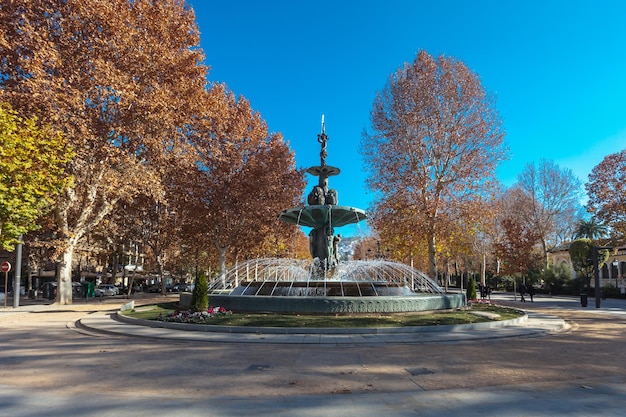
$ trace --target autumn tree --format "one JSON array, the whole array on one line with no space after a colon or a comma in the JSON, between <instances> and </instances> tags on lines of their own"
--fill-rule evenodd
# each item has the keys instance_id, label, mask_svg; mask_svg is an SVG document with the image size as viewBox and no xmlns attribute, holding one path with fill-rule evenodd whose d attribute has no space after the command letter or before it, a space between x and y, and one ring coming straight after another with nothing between
<instances>
[{"instance_id":1,"label":"autumn tree","mask_svg":"<svg viewBox=\"0 0 626 417\"><path fill-rule=\"evenodd\" d=\"M120 200L142 193L158 196L161 188L162 166L173 161L181 162L187 154L183 150L185 127L196 113L198 98L205 86L206 69L201 63L203 59L193 12L181 0L164 0L160 1L94 0L51 2L16 1L4 3L0 9L0 97L26 115L37 115L56 131L61 131L76 152L67 170L75 178L74 187L67 187L57 200L54 211L59 245L60 274L57 301L62 304L72 303L71 272L74 249L81 240L108 215Z\"/></svg>"},{"instance_id":2,"label":"autumn tree","mask_svg":"<svg viewBox=\"0 0 626 417\"><path fill-rule=\"evenodd\" d=\"M23 119L6 103L0 103L0 247L10 251L18 241L19 236L39 227L38 219L52 207L55 195L71 184L71 177L66 176L65 169L73 154L69 146L60 133L54 132L46 125L40 126L36 117Z\"/></svg>"},{"instance_id":3,"label":"autumn tree","mask_svg":"<svg viewBox=\"0 0 626 417\"><path fill-rule=\"evenodd\" d=\"M171 201L176 198L165 191L161 198L156 198L150 195L140 194L129 200L121 202L112 214L112 219L120 228L124 232L118 235L117 244L127 248L133 245L139 245L148 257L147 262L155 272L161 284L161 293L165 294L167 290L164 276L164 268L170 257L171 252L180 244L179 219ZM128 285L130 293L132 285ZM167 184L167 178L163 181ZM167 191L167 185L163 188Z\"/></svg>"},{"instance_id":4,"label":"autumn tree","mask_svg":"<svg viewBox=\"0 0 626 417\"><path fill-rule=\"evenodd\" d=\"M497 198L500 194L499 188L493 188L485 199L476 198L462 205L463 210L454 223L454 227L446 237L448 250L452 259L462 257L466 259L466 264L478 266L472 269L480 272L480 283L486 286L486 278L489 265L496 265L493 256L493 247L498 235L498 219L501 215L501 206Z\"/></svg>"},{"instance_id":5,"label":"autumn tree","mask_svg":"<svg viewBox=\"0 0 626 417\"><path fill-rule=\"evenodd\" d=\"M589 200L588 199L587 210L593 215L603 224L610 229L611 233L612 243L616 245L622 245L626 239L626 149L619 152L612 154L606 156L598 165L594 167L585 186Z\"/></svg>"},{"instance_id":6,"label":"autumn tree","mask_svg":"<svg viewBox=\"0 0 626 417\"><path fill-rule=\"evenodd\" d=\"M532 229L528 228L527 224L521 223L517 218L507 217L502 220L501 226L503 230L502 238L494 244L496 254L501 262L501 272L506 275L514 275L518 273L527 274L532 270L540 266L540 257L534 249L539 241L539 235Z\"/></svg>"},{"instance_id":7,"label":"autumn tree","mask_svg":"<svg viewBox=\"0 0 626 417\"><path fill-rule=\"evenodd\" d=\"M412 64L406 64L391 75L386 85L376 96L370 116L372 130L364 132L361 146L368 173L367 184L379 197L373 208L373 212L383 210L397 222L423 232L428 252L428 271L433 278L437 273L437 237L442 225L442 213L448 208L460 205L482 194L486 187L494 178L497 165L507 157L507 151L503 144L504 130L495 107L495 98L485 92L477 75L462 62L442 56L436 58L421 50Z\"/></svg>"},{"instance_id":8,"label":"autumn tree","mask_svg":"<svg viewBox=\"0 0 626 417\"><path fill-rule=\"evenodd\" d=\"M542 159L538 165L531 163L527 164L524 170L518 175L516 187L526 193L529 197L529 208L526 212L527 216L525 220L538 233L542 248L545 267L548 265L548 250L561 243L556 237L564 234L558 233L560 228L568 228L571 232L565 234L571 236L578 222L578 215L580 207L581 187L581 182L570 169L560 167L552 161Z\"/></svg>"},{"instance_id":9,"label":"autumn tree","mask_svg":"<svg viewBox=\"0 0 626 417\"><path fill-rule=\"evenodd\" d=\"M225 273L227 254L232 250L235 257L253 252L261 243L269 241L267 237L289 229L292 237L296 226L280 224L277 216L283 209L301 204L301 197L304 186L303 173L295 168L294 155L280 134L268 132L267 125L258 112L252 110L248 101L242 97L238 98L223 85L216 84L212 87L205 99L211 111L206 111L193 132L197 158L196 169L186 174L188 185L179 188L186 194L184 210L191 216L182 216L193 223L196 240L209 242L219 254L221 272Z\"/></svg>"},{"instance_id":10,"label":"autumn tree","mask_svg":"<svg viewBox=\"0 0 626 417\"><path fill-rule=\"evenodd\" d=\"M541 236L535 227L526 220L532 211L531 206L532 200L524 191L516 187L512 187L501 197L501 213L498 223L499 233L497 239L494 243L494 251L500 262L500 272L505 275L525 274L541 266L542 257L537 250Z\"/></svg>"}]
</instances>

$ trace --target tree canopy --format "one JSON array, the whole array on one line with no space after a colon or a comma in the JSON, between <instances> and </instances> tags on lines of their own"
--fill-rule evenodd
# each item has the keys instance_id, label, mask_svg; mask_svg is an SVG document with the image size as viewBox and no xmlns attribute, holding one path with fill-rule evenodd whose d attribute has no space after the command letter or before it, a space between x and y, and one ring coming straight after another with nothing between
<instances>
[{"instance_id":1,"label":"tree canopy","mask_svg":"<svg viewBox=\"0 0 626 417\"><path fill-rule=\"evenodd\" d=\"M405 65L392 74L384 88L376 95L370 115L371 130L364 132L361 147L368 173L367 185L379 197L373 207L374 228L382 228L384 223L392 221L406 225L406 229L396 232L406 235L409 229L419 230L421 234L415 241L424 242L428 252L428 269L431 276L437 275L437 235L444 232L446 221L463 212L463 205L481 196L495 179L495 170L499 163L507 158L508 152L504 144L504 130L495 105L495 98L484 90L477 75L462 62L444 56L434 57L420 50L413 63Z\"/></svg>"},{"instance_id":2,"label":"tree canopy","mask_svg":"<svg viewBox=\"0 0 626 417\"><path fill-rule=\"evenodd\" d=\"M39 228L38 219L49 210L54 202L54 197L71 184L71 177L66 175L65 169L73 154L72 150L60 133L52 131L48 125L40 126L36 117L23 119L6 103L0 103L0 246L10 251L18 241L18 236Z\"/></svg>"},{"instance_id":3,"label":"tree canopy","mask_svg":"<svg viewBox=\"0 0 626 417\"><path fill-rule=\"evenodd\" d=\"M595 268L594 259L594 250L596 250L591 240L583 237L572 242L569 248L569 254L575 271L581 274L585 280L586 287L590 288L590 281ZM607 261L610 255L609 251L605 249L598 250L597 256L598 268L600 268Z\"/></svg>"},{"instance_id":4,"label":"tree canopy","mask_svg":"<svg viewBox=\"0 0 626 417\"><path fill-rule=\"evenodd\" d=\"M76 153L67 167L74 180L73 187L67 187L57 200L54 212L59 241L57 258L60 262L58 301L62 304L71 303L71 268L74 249L89 231L97 227L111 212L118 201L143 192L161 196L162 165L186 161L185 127L192 119L206 82L206 73L193 11L180 0L149 1L93 0L57 2L18 1L7 2L0 9L0 99L9 102L21 113L29 117L37 115L55 130L62 132Z\"/></svg>"},{"instance_id":5,"label":"tree canopy","mask_svg":"<svg viewBox=\"0 0 626 417\"><path fill-rule=\"evenodd\" d=\"M604 237L607 233L607 227L598 221L598 218L593 217L588 220L581 219L578 224L575 235L575 239L586 238L594 240Z\"/></svg>"},{"instance_id":6,"label":"tree canopy","mask_svg":"<svg viewBox=\"0 0 626 417\"><path fill-rule=\"evenodd\" d=\"M613 239L615 244L622 244L626 239L626 149L619 152L608 155L593 169L585 186L589 198L587 208L598 220L612 231Z\"/></svg>"},{"instance_id":7,"label":"tree canopy","mask_svg":"<svg viewBox=\"0 0 626 417\"><path fill-rule=\"evenodd\" d=\"M216 84L209 90L205 100L213 111L204 113L195 131L194 144L196 151L197 161L194 169L187 173L185 185L180 188L185 197L184 218L194 225L190 229L197 240L209 243L216 248L220 256L220 270L225 270L227 250L236 247L240 255L249 255L264 244L271 235L275 244L283 229L283 238L294 235L296 227L280 224L276 216L285 208L300 204L304 185L302 172L296 169L294 156L280 134L268 132L267 125L258 112L253 111L248 101L243 98L238 98L223 85Z\"/></svg>"},{"instance_id":8,"label":"tree canopy","mask_svg":"<svg viewBox=\"0 0 626 417\"><path fill-rule=\"evenodd\" d=\"M538 236L542 246L544 263L547 267L547 254L549 249L560 244L557 237L563 234L558 233L559 228L569 228L572 232L567 235L572 236L578 220L577 215L581 206L580 201L582 186L581 182L570 169L560 167L552 161L542 159L537 166L534 162L526 165L525 169L518 175L516 187L523 191L529 198L525 220L534 229Z\"/></svg>"}]
</instances>

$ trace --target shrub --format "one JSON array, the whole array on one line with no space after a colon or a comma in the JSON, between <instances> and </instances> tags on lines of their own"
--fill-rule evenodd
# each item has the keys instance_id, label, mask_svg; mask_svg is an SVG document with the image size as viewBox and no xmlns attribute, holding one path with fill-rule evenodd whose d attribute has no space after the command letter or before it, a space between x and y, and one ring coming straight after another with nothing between
<instances>
[{"instance_id":1,"label":"shrub","mask_svg":"<svg viewBox=\"0 0 626 417\"><path fill-rule=\"evenodd\" d=\"M555 294L563 293L566 284L573 285L571 269L565 264L554 265L550 264L542 273L540 277L544 282L544 286L550 294L554 295Z\"/></svg>"},{"instance_id":2,"label":"shrub","mask_svg":"<svg viewBox=\"0 0 626 417\"><path fill-rule=\"evenodd\" d=\"M207 278L204 272L203 272L196 276L194 288L192 293L192 297L190 307L190 311L195 312L200 312L207 311L208 307L208 285Z\"/></svg>"},{"instance_id":3,"label":"shrub","mask_svg":"<svg viewBox=\"0 0 626 417\"><path fill-rule=\"evenodd\" d=\"M477 294L475 281L473 277L469 277L471 278L468 281L468 283L466 291L466 296L468 301L477 299Z\"/></svg>"}]
</instances>

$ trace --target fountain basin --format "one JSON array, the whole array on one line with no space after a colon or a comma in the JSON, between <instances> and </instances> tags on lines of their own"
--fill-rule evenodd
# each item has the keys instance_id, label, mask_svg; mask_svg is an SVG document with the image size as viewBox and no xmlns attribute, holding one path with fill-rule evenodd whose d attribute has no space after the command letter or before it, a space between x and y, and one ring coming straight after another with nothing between
<instances>
[{"instance_id":1,"label":"fountain basin","mask_svg":"<svg viewBox=\"0 0 626 417\"><path fill-rule=\"evenodd\" d=\"M466 304L465 294L446 294L442 288L424 274L404 264L383 260L359 261L347 261L340 264L332 274L325 278L317 278L312 272L313 262L295 259L268 258L247 261L236 265L228 270L224 276L218 277L209 283L209 304L226 308L235 312L264 312L306 314L324 314L399 313L463 308ZM190 306L190 296L181 295L181 303L184 308Z\"/></svg>"},{"instance_id":2,"label":"fountain basin","mask_svg":"<svg viewBox=\"0 0 626 417\"><path fill-rule=\"evenodd\" d=\"M318 314L356 314L379 313L402 313L461 308L466 305L465 294L394 296L360 297L274 296L254 296L209 294L209 303L214 306L221 306L234 312L275 313ZM191 300L191 294L181 294L180 301L183 307L189 307Z\"/></svg>"}]
</instances>

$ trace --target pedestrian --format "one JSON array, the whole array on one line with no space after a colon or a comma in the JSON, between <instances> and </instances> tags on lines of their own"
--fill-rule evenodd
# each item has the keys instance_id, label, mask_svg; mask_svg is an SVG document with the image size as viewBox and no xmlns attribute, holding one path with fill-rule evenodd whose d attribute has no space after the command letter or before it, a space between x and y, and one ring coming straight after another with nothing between
<instances>
[{"instance_id":1,"label":"pedestrian","mask_svg":"<svg viewBox=\"0 0 626 417\"><path fill-rule=\"evenodd\" d=\"M521 302L525 302L526 301L524 295L526 290L525 289L525 285L521 283L519 291L520 293L520 300Z\"/></svg>"},{"instance_id":2,"label":"pedestrian","mask_svg":"<svg viewBox=\"0 0 626 417\"><path fill-rule=\"evenodd\" d=\"M530 297L531 302L534 302L534 300L533 298L535 293L535 289L534 289L533 285L529 285L528 288L528 293Z\"/></svg>"}]
</instances>

